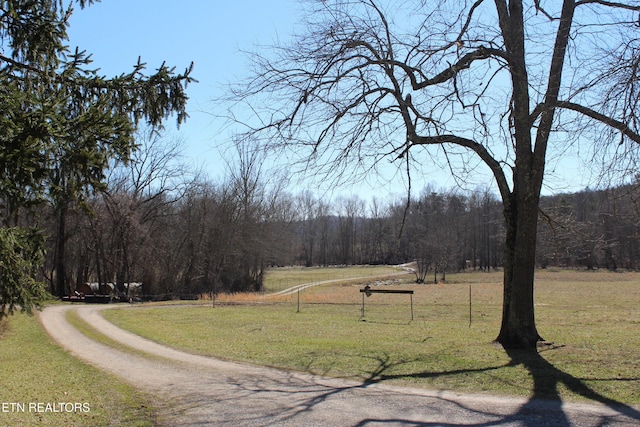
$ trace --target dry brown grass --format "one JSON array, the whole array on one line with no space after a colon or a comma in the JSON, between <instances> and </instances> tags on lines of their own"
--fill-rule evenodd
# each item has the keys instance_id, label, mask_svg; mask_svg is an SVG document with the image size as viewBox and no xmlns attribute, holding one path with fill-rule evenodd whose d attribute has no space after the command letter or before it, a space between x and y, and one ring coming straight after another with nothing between
<instances>
[{"instance_id":1,"label":"dry brown grass","mask_svg":"<svg viewBox=\"0 0 640 427\"><path fill-rule=\"evenodd\" d=\"M495 305L502 305L502 271L478 272L448 274L446 283L430 284L415 284L413 275L391 276L371 275L370 279L345 279L303 289L286 296L275 296L268 293L245 293L219 294L215 296L213 303L232 304L278 302L286 302L297 303L298 295L303 303L331 304L361 304L362 295L358 290L366 285L383 289L403 289L414 290L414 304L419 305L439 304L460 305L467 305L469 301L469 285L472 292L472 303ZM536 307L563 306L602 305L605 299L609 305L616 306L628 300L640 302L640 272L618 272L550 269L536 271ZM304 280L318 281L316 269L297 268L288 270L295 278L287 283L302 284ZM366 304L393 304L397 301L403 302L406 296L377 294L365 299ZM202 294L200 302L211 303L210 294ZM279 280L283 280L288 269L278 269ZM328 268L321 280L327 280L331 273ZM361 270L351 275L357 277Z\"/></svg>"}]
</instances>

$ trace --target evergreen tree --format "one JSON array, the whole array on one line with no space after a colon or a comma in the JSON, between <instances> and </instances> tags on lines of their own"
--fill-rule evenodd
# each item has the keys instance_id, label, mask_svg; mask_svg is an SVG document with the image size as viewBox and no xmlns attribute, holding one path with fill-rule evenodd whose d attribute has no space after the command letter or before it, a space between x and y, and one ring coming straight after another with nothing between
<instances>
[{"instance_id":1,"label":"evergreen tree","mask_svg":"<svg viewBox=\"0 0 640 427\"><path fill-rule=\"evenodd\" d=\"M186 119L186 85L193 80L190 76L191 66L180 75L164 63L152 74L145 74L146 65L140 59L130 72L109 79L91 67L91 55L77 48L72 51L64 43L67 38L66 28L74 6L65 7L61 0L6 0L0 2L0 142L0 185L1 227L21 226L21 216L44 204L51 204L58 220L56 258L63 260L64 251L66 214L71 206L87 206L84 202L90 193L104 188L105 171L113 161L127 162L135 148L134 132L142 122L159 129L167 118L175 115L178 125ZM18 305L27 310L42 297L42 284L35 286L27 278L35 269L26 267L7 272L12 278L2 277L1 305L11 307ZM12 233L0 233L3 247L10 243L15 246L15 253L39 253L43 247L43 241L26 238L24 230L12 228L21 238L12 238ZM64 263L56 265L56 293L60 295L65 291ZM74 3L82 8L92 5L95 0L78 0ZM1 262L9 262L8 255L3 251ZM27 262L37 262L34 257L22 257Z\"/></svg>"}]
</instances>

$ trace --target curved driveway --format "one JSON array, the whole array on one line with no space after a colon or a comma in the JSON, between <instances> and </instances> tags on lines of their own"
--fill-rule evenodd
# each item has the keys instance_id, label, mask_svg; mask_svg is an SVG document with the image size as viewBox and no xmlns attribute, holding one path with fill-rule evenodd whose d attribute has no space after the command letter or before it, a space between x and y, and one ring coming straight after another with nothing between
<instances>
[{"instance_id":1,"label":"curved driveway","mask_svg":"<svg viewBox=\"0 0 640 427\"><path fill-rule=\"evenodd\" d=\"M583 405L500 398L396 387L379 384L365 384L249 365L189 354L157 344L116 327L101 316L99 311L110 306L78 305L57 305L48 307L40 313L41 322L51 337L77 357L114 374L153 396L157 410L159 426L438 426L620 426L640 425L640 412L632 408L611 408L601 405ZM124 351L92 341L64 320L67 310L75 310L81 318L112 339L137 351Z\"/></svg>"}]
</instances>

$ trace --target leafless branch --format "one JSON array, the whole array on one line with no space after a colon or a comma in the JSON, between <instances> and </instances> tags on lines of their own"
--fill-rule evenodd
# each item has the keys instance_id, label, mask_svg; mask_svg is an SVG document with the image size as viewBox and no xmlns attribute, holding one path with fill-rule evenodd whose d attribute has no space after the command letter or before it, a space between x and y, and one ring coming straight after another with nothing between
<instances>
[{"instance_id":1,"label":"leafless branch","mask_svg":"<svg viewBox=\"0 0 640 427\"><path fill-rule=\"evenodd\" d=\"M555 20L554 19L540 4L540 0L535 0L534 2L536 10L540 12L551 21Z\"/></svg>"},{"instance_id":2,"label":"leafless branch","mask_svg":"<svg viewBox=\"0 0 640 427\"><path fill-rule=\"evenodd\" d=\"M636 11L640 11L640 6L636 6L620 2L616 2L601 0L580 0L575 3L576 7L586 4L596 4L604 6L616 8L629 10Z\"/></svg>"},{"instance_id":3,"label":"leafless branch","mask_svg":"<svg viewBox=\"0 0 640 427\"><path fill-rule=\"evenodd\" d=\"M467 148L476 153L491 170L493 175L496 180L501 195L506 203L509 199L510 188L501 165L491 154L485 146L471 139L466 138L450 134L444 134L446 135L426 136L410 135L409 138L412 143L416 145L433 145L452 144Z\"/></svg>"},{"instance_id":4,"label":"leafless branch","mask_svg":"<svg viewBox=\"0 0 640 427\"><path fill-rule=\"evenodd\" d=\"M579 104L566 101L559 101L555 104L559 107L578 112L609 126L620 131L625 136L635 142L640 144L640 134L630 128L625 123L608 116L607 116L592 109Z\"/></svg>"}]
</instances>

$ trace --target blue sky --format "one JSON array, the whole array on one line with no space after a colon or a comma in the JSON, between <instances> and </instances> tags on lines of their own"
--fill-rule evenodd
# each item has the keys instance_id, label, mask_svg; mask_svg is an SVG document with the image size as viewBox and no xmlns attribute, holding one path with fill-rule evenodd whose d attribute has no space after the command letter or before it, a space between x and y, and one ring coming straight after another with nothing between
<instances>
[{"instance_id":1,"label":"blue sky","mask_svg":"<svg viewBox=\"0 0 640 427\"><path fill-rule=\"evenodd\" d=\"M180 73L193 61L195 65L192 75L199 82L189 86L188 120L177 130L174 122L167 122L167 137L181 138L185 143L184 160L194 168L201 168L214 180L223 175L225 166L219 147L230 140L233 129L222 130L222 123L214 118L215 110L213 99L223 93L227 84L247 74L247 63L241 51L254 49L257 43L272 44L275 40L286 41L294 33L300 12L300 0L187 0L179 3L174 0L104 0L83 10L77 9L71 18L69 30L69 45L72 50L77 46L93 55L93 66L102 69L100 73L110 77L130 70L140 56L147 64L149 73L165 61ZM384 200L389 196L395 199L405 196L405 185L399 176L396 182L392 182L381 188L364 183L339 190L342 195L356 194L366 199L372 194ZM432 185L437 189L449 189L456 185L448 173L442 173ZM576 190L575 183L560 182L552 184L556 189L567 191ZM563 162L562 166L556 165L558 169L577 168L571 175L575 180L578 164L574 162ZM483 177L477 182L478 186L492 186L491 177ZM413 192L417 195L425 184L424 180L413 184ZM326 189L310 187L321 194Z\"/></svg>"},{"instance_id":2,"label":"blue sky","mask_svg":"<svg viewBox=\"0 0 640 427\"><path fill-rule=\"evenodd\" d=\"M77 46L92 54L93 66L101 69L100 73L108 77L130 71L140 56L150 72L164 61L181 73L193 60L194 68L192 75L199 82L188 86L189 101L188 106L189 119L176 131L175 123L167 122L167 137L176 137L185 140L184 160L196 168L202 168L214 181L222 176L226 166L219 149L230 140L234 129L221 130L223 123L212 116L216 111L212 100L223 92L227 84L236 78L247 76L247 62L241 50L251 50L258 44L272 44L275 40L286 41L294 33L301 11L301 0L187 0L179 3L174 0L104 0L85 9L76 9L70 20L69 45L72 50ZM370 182L360 182L336 189L320 188L322 184L310 184L308 188L320 195L339 196L357 195L368 200L374 195L381 200L406 198L406 187L401 173L382 186L373 176ZM443 173L432 185L439 189L450 189L456 184L448 173ZM418 195L425 184L413 182L413 194ZM491 185L491 179L486 179L482 185Z\"/></svg>"},{"instance_id":3,"label":"blue sky","mask_svg":"<svg viewBox=\"0 0 640 427\"><path fill-rule=\"evenodd\" d=\"M250 50L258 43L271 43L277 39L285 39L293 33L299 8L297 0L242 0L230 1L208 0L189 0L181 2L165 0L104 0L85 9L76 8L70 20L69 45L72 50L77 46L92 54L93 66L101 69L99 73L109 77L130 71L140 56L147 65L147 73L151 72L165 61L181 73L193 60L194 68L192 75L198 82L188 86L189 102L187 107L190 118L177 130L174 122L167 122L167 136L185 139L185 160L197 167L202 166L211 177L219 176L225 166L216 147L230 137L229 133L219 134L221 125L213 117L213 99L221 94L229 82L246 74L246 62L241 50Z\"/></svg>"}]
</instances>

